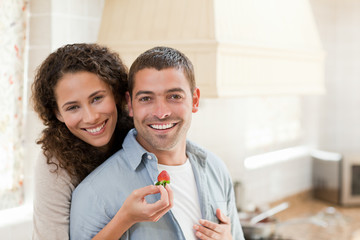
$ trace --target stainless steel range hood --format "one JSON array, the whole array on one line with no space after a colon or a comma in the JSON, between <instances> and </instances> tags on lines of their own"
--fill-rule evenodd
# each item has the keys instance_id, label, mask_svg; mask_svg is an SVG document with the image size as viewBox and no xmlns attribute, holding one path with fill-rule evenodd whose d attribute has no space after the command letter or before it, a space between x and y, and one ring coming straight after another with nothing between
<instances>
[{"instance_id":1,"label":"stainless steel range hood","mask_svg":"<svg viewBox=\"0 0 360 240\"><path fill-rule=\"evenodd\" d=\"M105 0L103 15L98 41L118 51L128 66L142 52L154 46L163 45L174 47L186 53L194 64L197 83L200 88L203 97L208 97L286 94L319 94L324 92L324 52L318 34L309 2L305 0L180 0Z\"/></svg>"}]
</instances>

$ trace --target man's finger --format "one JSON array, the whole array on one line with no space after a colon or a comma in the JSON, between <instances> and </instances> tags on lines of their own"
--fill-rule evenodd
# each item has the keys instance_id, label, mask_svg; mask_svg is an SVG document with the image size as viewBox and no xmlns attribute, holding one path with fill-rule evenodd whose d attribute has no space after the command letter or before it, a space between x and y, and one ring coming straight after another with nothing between
<instances>
[{"instance_id":1,"label":"man's finger","mask_svg":"<svg viewBox=\"0 0 360 240\"><path fill-rule=\"evenodd\" d=\"M156 203L148 204L149 208L149 210L154 212L154 215L157 214L163 210L169 207L170 204L169 195L168 193L163 186L159 185L161 186L154 186L158 188L161 195L161 199L155 202Z\"/></svg>"},{"instance_id":2,"label":"man's finger","mask_svg":"<svg viewBox=\"0 0 360 240\"><path fill-rule=\"evenodd\" d=\"M202 219L200 219L199 222L201 225L209 229L210 229L215 232L219 233L223 231L220 225L210 221Z\"/></svg>"},{"instance_id":3,"label":"man's finger","mask_svg":"<svg viewBox=\"0 0 360 240\"><path fill-rule=\"evenodd\" d=\"M137 189L133 191L134 195L140 198L143 198L148 195L159 193L160 191L158 187L153 185L151 185Z\"/></svg>"},{"instance_id":4,"label":"man's finger","mask_svg":"<svg viewBox=\"0 0 360 240\"><path fill-rule=\"evenodd\" d=\"M226 224L230 224L230 218L223 214L219 208L216 210L216 215L218 219L219 219L221 223Z\"/></svg>"},{"instance_id":5,"label":"man's finger","mask_svg":"<svg viewBox=\"0 0 360 240\"><path fill-rule=\"evenodd\" d=\"M165 187L166 191L167 190L169 198L170 207L174 206L173 205L174 195L173 197L173 192L169 184L168 183Z\"/></svg>"},{"instance_id":6,"label":"man's finger","mask_svg":"<svg viewBox=\"0 0 360 240\"><path fill-rule=\"evenodd\" d=\"M196 230L196 235L202 239L218 239L220 235L217 232L210 228L195 224L193 228Z\"/></svg>"}]
</instances>

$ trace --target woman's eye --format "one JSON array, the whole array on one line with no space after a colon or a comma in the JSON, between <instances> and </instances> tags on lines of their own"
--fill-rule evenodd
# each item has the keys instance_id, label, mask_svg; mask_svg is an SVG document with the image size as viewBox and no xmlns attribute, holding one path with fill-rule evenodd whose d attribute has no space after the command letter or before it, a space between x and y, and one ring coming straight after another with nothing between
<instances>
[{"instance_id":1,"label":"woman's eye","mask_svg":"<svg viewBox=\"0 0 360 240\"><path fill-rule=\"evenodd\" d=\"M103 97L104 96L96 96L95 98L94 96L93 102L97 102L101 100Z\"/></svg>"},{"instance_id":2,"label":"woman's eye","mask_svg":"<svg viewBox=\"0 0 360 240\"><path fill-rule=\"evenodd\" d=\"M80 107L75 105L73 106L68 106L70 107L66 108L66 111L71 111L75 110L79 108Z\"/></svg>"}]
</instances>

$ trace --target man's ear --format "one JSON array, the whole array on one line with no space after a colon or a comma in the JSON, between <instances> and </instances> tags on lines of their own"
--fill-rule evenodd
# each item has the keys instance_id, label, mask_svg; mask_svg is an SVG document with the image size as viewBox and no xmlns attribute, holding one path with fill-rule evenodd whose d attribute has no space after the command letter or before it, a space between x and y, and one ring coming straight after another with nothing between
<instances>
[{"instance_id":1,"label":"man's ear","mask_svg":"<svg viewBox=\"0 0 360 240\"><path fill-rule=\"evenodd\" d=\"M199 105L200 94L200 90L199 88L195 88L195 90L194 90L192 99L193 101L192 106L193 104L192 108L192 112L195 113L198 111Z\"/></svg>"},{"instance_id":2,"label":"man's ear","mask_svg":"<svg viewBox=\"0 0 360 240\"><path fill-rule=\"evenodd\" d=\"M57 118L60 122L64 122L64 120L62 116L58 110L55 110L55 114Z\"/></svg>"},{"instance_id":3,"label":"man's ear","mask_svg":"<svg viewBox=\"0 0 360 240\"><path fill-rule=\"evenodd\" d=\"M127 91L125 95L126 100L127 102L129 114L130 117L133 117L133 112L131 100L131 97L128 91Z\"/></svg>"}]
</instances>

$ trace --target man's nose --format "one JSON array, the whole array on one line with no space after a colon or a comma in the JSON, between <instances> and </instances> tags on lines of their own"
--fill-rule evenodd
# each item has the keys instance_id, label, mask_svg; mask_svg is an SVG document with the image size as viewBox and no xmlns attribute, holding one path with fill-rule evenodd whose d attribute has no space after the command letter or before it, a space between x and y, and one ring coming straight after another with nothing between
<instances>
[{"instance_id":1,"label":"man's nose","mask_svg":"<svg viewBox=\"0 0 360 240\"><path fill-rule=\"evenodd\" d=\"M166 101L157 101L153 114L159 119L164 119L170 116L171 115L171 111Z\"/></svg>"}]
</instances>

